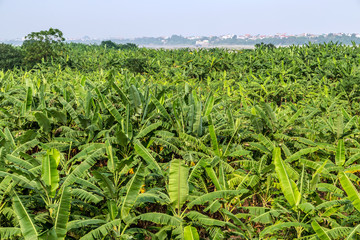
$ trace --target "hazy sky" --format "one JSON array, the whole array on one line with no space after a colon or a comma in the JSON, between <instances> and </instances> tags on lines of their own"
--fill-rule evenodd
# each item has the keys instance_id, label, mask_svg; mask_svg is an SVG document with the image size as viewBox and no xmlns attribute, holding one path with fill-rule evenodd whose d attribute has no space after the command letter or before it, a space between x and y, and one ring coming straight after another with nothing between
<instances>
[{"instance_id":1,"label":"hazy sky","mask_svg":"<svg viewBox=\"0 0 360 240\"><path fill-rule=\"evenodd\" d=\"M88 36L96 38L119 37L167 36L175 34L186 36L199 35L248 34L303 33L327 33L331 32L360 33L360 0L217 0L117 0L0 0L0 39L6 39L22 37L31 32L48 29L49 27L58 28L63 31L65 37L70 38Z\"/></svg>"}]
</instances>

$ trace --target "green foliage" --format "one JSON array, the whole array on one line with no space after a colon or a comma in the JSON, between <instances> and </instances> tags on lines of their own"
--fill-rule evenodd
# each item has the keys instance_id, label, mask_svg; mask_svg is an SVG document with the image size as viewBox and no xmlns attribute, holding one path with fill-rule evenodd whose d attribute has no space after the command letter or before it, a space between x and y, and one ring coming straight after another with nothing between
<instances>
[{"instance_id":1,"label":"green foliage","mask_svg":"<svg viewBox=\"0 0 360 240\"><path fill-rule=\"evenodd\" d=\"M57 168L59 164L60 160L60 153L55 149L50 149L52 150L48 150L42 161L42 174L41 172L43 182L50 188L50 196L54 198L57 189L59 185L59 174Z\"/></svg>"},{"instance_id":2,"label":"green foliage","mask_svg":"<svg viewBox=\"0 0 360 240\"><path fill-rule=\"evenodd\" d=\"M266 43L263 42L255 44L255 48L271 49L276 48L274 44L270 43Z\"/></svg>"},{"instance_id":3,"label":"green foliage","mask_svg":"<svg viewBox=\"0 0 360 240\"><path fill-rule=\"evenodd\" d=\"M292 207L297 207L299 204L301 200L301 195L295 183L291 178L288 172L288 170L284 162L281 157L281 149L279 148L275 148L273 154L273 159L275 167L275 170L279 179L281 189L287 200Z\"/></svg>"},{"instance_id":4,"label":"green foliage","mask_svg":"<svg viewBox=\"0 0 360 240\"><path fill-rule=\"evenodd\" d=\"M311 45L299 47L230 51L221 49L201 50L168 50L140 49L125 51L93 45L64 44L72 64L70 68L58 62L45 62L30 70L0 71L0 239L265 239L358 239L360 231L360 201L359 188L360 132L358 91L355 85L346 90L342 82L357 76L360 48L333 44ZM135 71L122 65L129 59L146 59L143 70Z\"/></svg>"},{"instance_id":5,"label":"green foliage","mask_svg":"<svg viewBox=\"0 0 360 240\"><path fill-rule=\"evenodd\" d=\"M31 217L28 213L19 197L18 197L16 193L14 193L13 202L13 207L14 211L17 215L23 237L27 240L33 240L37 239L38 233L35 225L32 218Z\"/></svg>"},{"instance_id":6,"label":"green foliage","mask_svg":"<svg viewBox=\"0 0 360 240\"><path fill-rule=\"evenodd\" d=\"M15 67L21 67L21 66L23 62L23 52L18 48L8 44L5 44L1 43L0 46L0 70L9 70L14 68Z\"/></svg>"},{"instance_id":7,"label":"green foliage","mask_svg":"<svg viewBox=\"0 0 360 240\"><path fill-rule=\"evenodd\" d=\"M147 72L147 59L145 58L126 58L122 66L123 67L129 69L131 72L136 73L143 73Z\"/></svg>"},{"instance_id":8,"label":"green foliage","mask_svg":"<svg viewBox=\"0 0 360 240\"><path fill-rule=\"evenodd\" d=\"M170 164L169 179L168 190L170 199L175 209L177 209L180 211L184 203L187 201L189 189L188 188L188 180L187 182L188 174L188 167L184 164L182 160L178 159L173 159Z\"/></svg>"},{"instance_id":9,"label":"green foliage","mask_svg":"<svg viewBox=\"0 0 360 240\"><path fill-rule=\"evenodd\" d=\"M23 42L22 49L24 50L25 56L24 60L27 65L32 66L39 63L43 60L45 61L54 60L63 56L64 56L64 52L63 43L65 40L61 31L57 29L50 28L49 30L45 30L37 32L33 32L25 36L25 41Z\"/></svg>"},{"instance_id":10,"label":"green foliage","mask_svg":"<svg viewBox=\"0 0 360 240\"><path fill-rule=\"evenodd\" d=\"M184 228L184 240L200 240L199 235L195 227L189 226L188 226Z\"/></svg>"},{"instance_id":11,"label":"green foliage","mask_svg":"<svg viewBox=\"0 0 360 240\"><path fill-rule=\"evenodd\" d=\"M100 45L100 46L108 48L112 48L118 50L134 50L138 48L139 47L135 44L131 43L122 44L118 44L110 40L106 40L108 41L102 41Z\"/></svg>"}]
</instances>

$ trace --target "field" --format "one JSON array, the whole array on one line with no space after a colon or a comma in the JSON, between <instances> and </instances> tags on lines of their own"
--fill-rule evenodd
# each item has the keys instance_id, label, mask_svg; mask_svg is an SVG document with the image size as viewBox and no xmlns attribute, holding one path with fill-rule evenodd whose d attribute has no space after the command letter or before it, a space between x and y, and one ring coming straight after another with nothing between
<instances>
[{"instance_id":1,"label":"field","mask_svg":"<svg viewBox=\"0 0 360 240\"><path fill-rule=\"evenodd\" d=\"M360 239L360 164L360 120L358 116L360 111L360 47L331 44L327 44L271 48L259 45L256 49L231 50L221 49L138 49L122 50L78 44L66 44L57 60L43 61L29 68L16 68L0 72L0 239L185 239Z\"/></svg>"}]
</instances>

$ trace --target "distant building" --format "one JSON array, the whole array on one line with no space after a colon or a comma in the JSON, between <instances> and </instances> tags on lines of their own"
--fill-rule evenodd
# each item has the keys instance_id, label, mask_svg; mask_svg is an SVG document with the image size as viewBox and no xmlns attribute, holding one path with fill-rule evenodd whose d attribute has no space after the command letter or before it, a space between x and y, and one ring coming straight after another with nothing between
<instances>
[{"instance_id":1,"label":"distant building","mask_svg":"<svg viewBox=\"0 0 360 240\"><path fill-rule=\"evenodd\" d=\"M205 47L209 46L209 40L204 40L200 41L196 41L195 45L197 46L195 47Z\"/></svg>"},{"instance_id":2,"label":"distant building","mask_svg":"<svg viewBox=\"0 0 360 240\"><path fill-rule=\"evenodd\" d=\"M188 37L185 37L190 40L194 40L201 39L201 37L199 36L192 36Z\"/></svg>"},{"instance_id":3,"label":"distant building","mask_svg":"<svg viewBox=\"0 0 360 240\"><path fill-rule=\"evenodd\" d=\"M226 39L230 39L234 37L234 35L230 34L228 35L219 36L221 37L219 38L225 40Z\"/></svg>"}]
</instances>

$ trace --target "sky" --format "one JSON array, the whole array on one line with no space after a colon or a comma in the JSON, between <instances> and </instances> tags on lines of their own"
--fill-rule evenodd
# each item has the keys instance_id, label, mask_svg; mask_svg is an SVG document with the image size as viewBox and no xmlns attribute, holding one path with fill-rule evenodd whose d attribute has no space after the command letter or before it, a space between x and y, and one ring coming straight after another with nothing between
<instances>
[{"instance_id":1,"label":"sky","mask_svg":"<svg viewBox=\"0 0 360 240\"><path fill-rule=\"evenodd\" d=\"M0 0L0 39L13 39L23 37L29 33L47 29L51 27L60 29L66 38L79 38L86 36L93 38L106 38L115 37L122 38L170 36L175 34L185 36L216 36L228 34L263 34L272 35L278 33L296 34L303 33L321 34L326 33L360 33L360 0L215 0L101 0Z\"/></svg>"}]
</instances>

